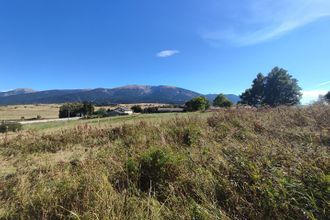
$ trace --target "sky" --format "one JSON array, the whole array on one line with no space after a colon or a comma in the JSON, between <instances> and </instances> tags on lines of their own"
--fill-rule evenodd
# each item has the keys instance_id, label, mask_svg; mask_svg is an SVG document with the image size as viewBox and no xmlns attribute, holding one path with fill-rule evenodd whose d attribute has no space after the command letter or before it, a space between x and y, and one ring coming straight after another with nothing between
<instances>
[{"instance_id":1,"label":"sky","mask_svg":"<svg viewBox=\"0 0 330 220\"><path fill-rule=\"evenodd\" d=\"M330 1L325 0L165 0L30 0L0 0L0 92L16 88L32 88L36 90L80 88L110 88L131 84L154 85L169 85L181 87L203 93L227 93L240 94L251 86L251 82L259 72L266 74L270 72L273 67L278 66L288 70L291 75L299 80L299 84L303 90L303 103L307 103L330 90Z\"/></svg>"}]
</instances>

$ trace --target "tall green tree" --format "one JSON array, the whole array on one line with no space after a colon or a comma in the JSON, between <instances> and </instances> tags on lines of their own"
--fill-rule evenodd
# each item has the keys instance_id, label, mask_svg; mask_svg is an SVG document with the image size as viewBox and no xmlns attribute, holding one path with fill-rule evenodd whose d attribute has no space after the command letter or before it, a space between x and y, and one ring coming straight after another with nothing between
<instances>
[{"instance_id":1,"label":"tall green tree","mask_svg":"<svg viewBox=\"0 0 330 220\"><path fill-rule=\"evenodd\" d=\"M251 88L246 90L240 97L241 98L241 102L239 103L255 106L260 105L263 103L265 94L264 95L265 89L265 78L263 74L261 73L259 73L256 78L256 79L253 80L253 83Z\"/></svg>"},{"instance_id":2,"label":"tall green tree","mask_svg":"<svg viewBox=\"0 0 330 220\"><path fill-rule=\"evenodd\" d=\"M294 78L289 74L287 70L281 68L275 67L268 75L266 79L265 86L265 96L264 103L271 106L288 105L292 105L299 104L302 95L300 91L302 90L298 85L298 80Z\"/></svg>"},{"instance_id":3,"label":"tall green tree","mask_svg":"<svg viewBox=\"0 0 330 220\"><path fill-rule=\"evenodd\" d=\"M59 112L59 118L63 118L76 117L78 113L79 114L82 114L83 103L66 103L61 106Z\"/></svg>"},{"instance_id":4,"label":"tall green tree","mask_svg":"<svg viewBox=\"0 0 330 220\"><path fill-rule=\"evenodd\" d=\"M273 107L281 105L292 105L299 104L302 95L300 91L302 90L298 85L298 81L289 74L287 70L280 68L276 67L265 77L260 73L258 74L256 79L253 82L252 87L240 95L242 105L243 104L248 104L253 106L264 105L268 105Z\"/></svg>"},{"instance_id":5,"label":"tall green tree","mask_svg":"<svg viewBox=\"0 0 330 220\"><path fill-rule=\"evenodd\" d=\"M81 111L83 115L87 115L89 116L93 114L95 109L94 106L91 102L83 102L82 111Z\"/></svg>"},{"instance_id":6,"label":"tall green tree","mask_svg":"<svg viewBox=\"0 0 330 220\"><path fill-rule=\"evenodd\" d=\"M85 103L68 103L64 104L60 107L59 114L59 118L64 118L88 115L92 115L94 111L94 106L93 104L88 102L83 102Z\"/></svg>"},{"instance_id":7,"label":"tall green tree","mask_svg":"<svg viewBox=\"0 0 330 220\"><path fill-rule=\"evenodd\" d=\"M213 105L217 107L230 107L234 104L223 94L219 94L215 99L213 102Z\"/></svg>"},{"instance_id":8,"label":"tall green tree","mask_svg":"<svg viewBox=\"0 0 330 220\"><path fill-rule=\"evenodd\" d=\"M210 106L209 101L204 97L203 96L199 96L199 97L194 98L189 101L185 104L186 108L186 111L203 111L207 110Z\"/></svg>"},{"instance_id":9,"label":"tall green tree","mask_svg":"<svg viewBox=\"0 0 330 220\"><path fill-rule=\"evenodd\" d=\"M139 105L134 105L136 106L132 106L131 109L132 109L134 113L139 113L143 112L143 110L141 106Z\"/></svg>"},{"instance_id":10,"label":"tall green tree","mask_svg":"<svg viewBox=\"0 0 330 220\"><path fill-rule=\"evenodd\" d=\"M327 102L330 103L330 90L324 97Z\"/></svg>"}]
</instances>

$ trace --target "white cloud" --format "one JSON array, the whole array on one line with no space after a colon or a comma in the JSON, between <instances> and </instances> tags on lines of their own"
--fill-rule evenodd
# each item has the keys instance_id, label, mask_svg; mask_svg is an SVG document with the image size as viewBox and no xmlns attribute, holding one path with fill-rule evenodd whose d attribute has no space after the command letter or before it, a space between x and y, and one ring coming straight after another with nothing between
<instances>
[{"instance_id":1,"label":"white cloud","mask_svg":"<svg viewBox=\"0 0 330 220\"><path fill-rule=\"evenodd\" d=\"M159 52L155 55L158 57L163 58L170 57L176 54L181 53L177 50L164 50Z\"/></svg>"},{"instance_id":2,"label":"white cloud","mask_svg":"<svg viewBox=\"0 0 330 220\"><path fill-rule=\"evenodd\" d=\"M302 93L303 94L301 102L303 103L301 104L308 104L314 101L317 101L320 95L324 95L329 91L325 90L303 90Z\"/></svg>"},{"instance_id":3,"label":"white cloud","mask_svg":"<svg viewBox=\"0 0 330 220\"><path fill-rule=\"evenodd\" d=\"M319 86L323 86L328 85L330 84L330 81L325 81L327 82L320 83Z\"/></svg>"},{"instance_id":4,"label":"white cloud","mask_svg":"<svg viewBox=\"0 0 330 220\"><path fill-rule=\"evenodd\" d=\"M220 27L219 29L206 31L202 34L204 38L212 42L229 41L239 46L251 45L259 43L279 37L291 31L308 24L316 21L323 17L330 16L330 0L283 0L253 0L249 1L243 1L245 5L240 8L237 5L236 13L241 15L232 18L233 25L230 27Z\"/></svg>"}]
</instances>

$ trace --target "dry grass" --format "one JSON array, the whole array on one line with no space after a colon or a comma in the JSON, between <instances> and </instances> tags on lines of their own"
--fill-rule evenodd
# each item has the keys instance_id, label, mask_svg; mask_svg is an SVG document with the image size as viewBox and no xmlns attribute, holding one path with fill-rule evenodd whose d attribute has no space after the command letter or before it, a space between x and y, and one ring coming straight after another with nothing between
<instances>
[{"instance_id":1,"label":"dry grass","mask_svg":"<svg viewBox=\"0 0 330 220\"><path fill-rule=\"evenodd\" d=\"M39 104L37 105L16 105L4 106L0 106L0 120L19 120L23 117L26 119L36 118L39 115L43 118L47 119L52 118L58 118L59 109L59 105L54 104L50 105L43 105Z\"/></svg>"},{"instance_id":2,"label":"dry grass","mask_svg":"<svg viewBox=\"0 0 330 220\"><path fill-rule=\"evenodd\" d=\"M3 120L19 120L23 117L26 119L36 118L39 114L43 119L53 119L58 118L60 105L58 104L38 104L36 105L18 105L0 106L0 121ZM95 107L95 111L101 108L109 109L113 109L119 106L127 107L130 108L136 104L121 104L123 105L113 106L99 106ZM156 103L144 103L140 104L137 104L143 106L143 108L147 107L164 106L164 104Z\"/></svg>"},{"instance_id":3,"label":"dry grass","mask_svg":"<svg viewBox=\"0 0 330 220\"><path fill-rule=\"evenodd\" d=\"M330 106L314 106L306 108L281 108L256 111L246 110L225 110L210 114L194 114L183 117L170 117L157 120L144 120L118 125L104 124L97 126L86 124L49 133L34 131L26 131L9 140L0 142L0 154L1 164L7 172L0 172L0 219L192 219L327 219L329 215L330 175L329 151L330 143Z\"/></svg>"}]
</instances>

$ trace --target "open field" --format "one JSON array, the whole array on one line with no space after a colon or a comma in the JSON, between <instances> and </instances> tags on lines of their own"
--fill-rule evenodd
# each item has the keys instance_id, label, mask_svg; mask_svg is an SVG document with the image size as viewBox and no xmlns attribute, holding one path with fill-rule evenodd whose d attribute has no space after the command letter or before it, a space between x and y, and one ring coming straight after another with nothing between
<instances>
[{"instance_id":1,"label":"open field","mask_svg":"<svg viewBox=\"0 0 330 220\"><path fill-rule=\"evenodd\" d=\"M54 119L58 118L59 113L59 109L61 105L57 104L39 104L37 105L18 105L0 106L0 121L3 120L21 120L23 116L26 119L37 118L38 114L41 118L46 119ZM165 104L155 103L141 103L140 106L145 107L163 106ZM94 108L96 109L95 110L102 108L109 109L113 109L117 107L115 106L98 106ZM120 106L126 107L130 108L137 104L124 104L120 105L117 106Z\"/></svg>"},{"instance_id":2,"label":"open field","mask_svg":"<svg viewBox=\"0 0 330 220\"><path fill-rule=\"evenodd\" d=\"M195 115L199 113L164 113L160 114L141 114L126 116L119 116L102 118L94 119L86 119L72 121L60 122L52 122L40 123L24 125L23 128L26 131L36 131L45 133L45 132L49 133L60 130L74 128L78 126L90 126L94 127L107 126L119 126L125 124L131 124L138 123L142 121L157 122L164 120L168 120L177 116L182 117L187 117L191 115ZM205 116L209 114L211 113L205 113Z\"/></svg>"},{"instance_id":3,"label":"open field","mask_svg":"<svg viewBox=\"0 0 330 220\"><path fill-rule=\"evenodd\" d=\"M159 114L131 116L64 122L57 122L26 125L23 130L9 138L0 138L0 219L188 219L327 219L330 211L329 185L330 181L330 159L329 155L330 139L330 106L314 106L306 108L287 108L265 109L257 111L243 109L233 110L224 110L214 113Z\"/></svg>"},{"instance_id":4,"label":"open field","mask_svg":"<svg viewBox=\"0 0 330 220\"><path fill-rule=\"evenodd\" d=\"M4 106L0 106L0 121L3 120L19 120L23 117L26 119L36 118L38 115L45 119L56 118L58 118L59 110L59 105L54 104L50 105L43 105L39 104L41 105L16 105Z\"/></svg>"}]
</instances>

